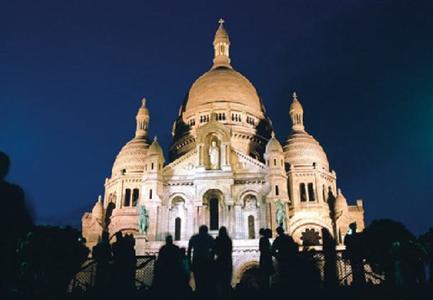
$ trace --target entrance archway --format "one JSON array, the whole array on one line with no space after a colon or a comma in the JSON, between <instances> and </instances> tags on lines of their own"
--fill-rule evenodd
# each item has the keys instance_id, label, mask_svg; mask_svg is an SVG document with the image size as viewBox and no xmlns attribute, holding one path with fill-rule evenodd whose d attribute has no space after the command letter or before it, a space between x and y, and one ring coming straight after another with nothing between
<instances>
[{"instance_id":1,"label":"entrance archway","mask_svg":"<svg viewBox=\"0 0 433 300\"><path fill-rule=\"evenodd\" d=\"M253 261L249 261L244 264L235 272L234 281L233 280L234 285L243 283L241 284L245 285L250 286L255 286L259 285L260 281L260 279L259 262L254 260Z\"/></svg>"},{"instance_id":2,"label":"entrance archway","mask_svg":"<svg viewBox=\"0 0 433 300\"><path fill-rule=\"evenodd\" d=\"M209 201L209 224L210 230L218 230L219 228L219 202L218 198L211 198Z\"/></svg>"},{"instance_id":3,"label":"entrance archway","mask_svg":"<svg viewBox=\"0 0 433 300\"><path fill-rule=\"evenodd\" d=\"M222 192L220 190L212 189L206 192L203 197L203 204L205 208L204 215L206 219L206 222L208 226L210 231L218 231L219 227L224 225L224 200Z\"/></svg>"}]
</instances>

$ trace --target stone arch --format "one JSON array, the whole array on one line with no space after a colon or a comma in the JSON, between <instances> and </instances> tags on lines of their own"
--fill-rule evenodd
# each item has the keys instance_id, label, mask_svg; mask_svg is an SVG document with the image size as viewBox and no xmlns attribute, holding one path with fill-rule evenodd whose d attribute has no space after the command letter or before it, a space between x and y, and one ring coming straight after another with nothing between
<instances>
[{"instance_id":1,"label":"stone arch","mask_svg":"<svg viewBox=\"0 0 433 300\"><path fill-rule=\"evenodd\" d=\"M259 266L259 261L255 259L254 260L250 260L241 264L235 271L232 280L232 285L235 286L240 283L244 274L249 270L257 268L258 270Z\"/></svg>"},{"instance_id":2,"label":"stone arch","mask_svg":"<svg viewBox=\"0 0 433 300\"><path fill-rule=\"evenodd\" d=\"M188 212L187 201L184 194L180 193L174 193L169 199L167 207L168 211L168 219L167 221L168 231L173 237L173 238L177 237L178 240L182 240L186 238L186 235L188 230L187 226Z\"/></svg>"},{"instance_id":3,"label":"stone arch","mask_svg":"<svg viewBox=\"0 0 433 300\"><path fill-rule=\"evenodd\" d=\"M181 192L173 192L165 199L167 199L165 205L171 207L175 198L179 197L183 199L185 203L185 205L189 205L191 204L189 199L191 199L185 193Z\"/></svg>"},{"instance_id":4,"label":"stone arch","mask_svg":"<svg viewBox=\"0 0 433 300\"><path fill-rule=\"evenodd\" d=\"M242 205L243 207L245 204L245 198L249 195L256 197L258 206L260 206L262 201L261 200L260 194L256 191L251 189L252 188L247 188L243 190L237 195L239 195L236 200L237 203Z\"/></svg>"},{"instance_id":5,"label":"stone arch","mask_svg":"<svg viewBox=\"0 0 433 300\"><path fill-rule=\"evenodd\" d=\"M297 222L296 226L292 226L288 227L290 228L289 233L297 243L301 246L303 245L303 242L301 238L302 232L307 229L313 229L320 233L320 237L321 235L321 229L323 228L330 232L332 236L332 232L333 232L332 228L323 222L316 220L307 220L303 222Z\"/></svg>"},{"instance_id":6,"label":"stone arch","mask_svg":"<svg viewBox=\"0 0 433 300\"><path fill-rule=\"evenodd\" d=\"M231 135L230 132L225 126L218 122L215 122L215 124L211 124L214 126L209 126L210 123L204 126L198 128L197 133L196 143L198 144L201 143L205 143L206 141L205 139L210 135L214 135L220 139L222 143L226 143L230 142Z\"/></svg>"}]
</instances>

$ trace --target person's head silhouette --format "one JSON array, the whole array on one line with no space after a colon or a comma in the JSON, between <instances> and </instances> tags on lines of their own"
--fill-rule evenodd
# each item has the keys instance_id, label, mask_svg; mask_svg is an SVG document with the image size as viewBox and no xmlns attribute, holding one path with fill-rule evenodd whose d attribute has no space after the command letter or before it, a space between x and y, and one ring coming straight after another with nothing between
<instances>
[{"instance_id":1,"label":"person's head silhouette","mask_svg":"<svg viewBox=\"0 0 433 300\"><path fill-rule=\"evenodd\" d=\"M220 227L219 232L219 236L224 236L224 237L228 236L227 229L225 226L221 226L223 227Z\"/></svg>"},{"instance_id":2,"label":"person's head silhouette","mask_svg":"<svg viewBox=\"0 0 433 300\"><path fill-rule=\"evenodd\" d=\"M205 225L201 225L199 228L199 234L207 234L208 232L208 227Z\"/></svg>"},{"instance_id":3,"label":"person's head silhouette","mask_svg":"<svg viewBox=\"0 0 433 300\"><path fill-rule=\"evenodd\" d=\"M280 226L278 227L277 227L276 231L278 234L279 235L283 235L284 233L284 229Z\"/></svg>"},{"instance_id":4,"label":"person's head silhouette","mask_svg":"<svg viewBox=\"0 0 433 300\"><path fill-rule=\"evenodd\" d=\"M266 235L265 234L265 229L264 228L260 228L259 230L259 234L262 236Z\"/></svg>"},{"instance_id":5,"label":"person's head silhouette","mask_svg":"<svg viewBox=\"0 0 433 300\"><path fill-rule=\"evenodd\" d=\"M171 235L167 235L165 239L166 244L168 245L172 245L173 243L173 239Z\"/></svg>"},{"instance_id":6,"label":"person's head silhouette","mask_svg":"<svg viewBox=\"0 0 433 300\"><path fill-rule=\"evenodd\" d=\"M268 228L266 229L264 229L264 236L267 238L271 238L272 236L272 230Z\"/></svg>"},{"instance_id":7,"label":"person's head silhouette","mask_svg":"<svg viewBox=\"0 0 433 300\"><path fill-rule=\"evenodd\" d=\"M0 151L0 181L3 181L8 173L9 171L10 164L10 160L8 156L3 152Z\"/></svg>"}]
</instances>

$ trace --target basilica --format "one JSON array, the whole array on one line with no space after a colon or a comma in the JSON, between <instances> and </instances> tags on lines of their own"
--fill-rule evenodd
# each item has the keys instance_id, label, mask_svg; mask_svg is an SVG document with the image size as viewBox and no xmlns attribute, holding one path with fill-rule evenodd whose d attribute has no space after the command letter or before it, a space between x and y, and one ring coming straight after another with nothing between
<instances>
[{"instance_id":1,"label":"basilica","mask_svg":"<svg viewBox=\"0 0 433 300\"><path fill-rule=\"evenodd\" d=\"M302 98L294 93L287 109L291 124L291 132L287 139L281 143L276 138L269 118L264 107L265 103L260 97L253 84L233 67L230 58L230 41L229 36L221 19L213 41L214 55L212 66L193 83L173 125L172 140L168 153L164 153L156 137L149 139L148 132L151 118L144 98L136 115L135 136L124 145L115 159L110 177L105 179L105 194L98 199L93 209L82 216L82 230L88 247L92 247L100 241L103 232L108 232L110 239L118 232L134 234L137 255L155 255L169 233L179 246L186 246L190 237L197 232L200 225L208 225L211 235L216 235L219 228L225 225L233 241L234 283L239 279L243 271L258 264L258 233L260 228L270 228L274 232L279 225L302 247L322 247L324 229L331 234L338 247L344 247L344 237L349 231L349 225L355 222L359 231L364 229L364 212L362 200L357 200L355 205L348 204L338 184L335 171L331 169L325 152L317 140L307 132L308 114L304 120L304 111L301 102Z\"/></svg>"}]
</instances>

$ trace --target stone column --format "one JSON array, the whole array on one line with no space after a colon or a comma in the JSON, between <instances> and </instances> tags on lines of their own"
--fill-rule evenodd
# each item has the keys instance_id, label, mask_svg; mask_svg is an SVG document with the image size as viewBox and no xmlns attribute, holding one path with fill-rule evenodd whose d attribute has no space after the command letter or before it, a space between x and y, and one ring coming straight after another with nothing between
<instances>
[{"instance_id":1,"label":"stone column","mask_svg":"<svg viewBox=\"0 0 433 300\"><path fill-rule=\"evenodd\" d=\"M241 205L237 204L236 203L234 207L235 211L234 213L235 215L235 235L234 235L236 239L241 239L243 238L242 223L242 216Z\"/></svg>"}]
</instances>

